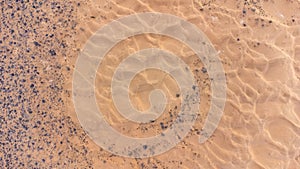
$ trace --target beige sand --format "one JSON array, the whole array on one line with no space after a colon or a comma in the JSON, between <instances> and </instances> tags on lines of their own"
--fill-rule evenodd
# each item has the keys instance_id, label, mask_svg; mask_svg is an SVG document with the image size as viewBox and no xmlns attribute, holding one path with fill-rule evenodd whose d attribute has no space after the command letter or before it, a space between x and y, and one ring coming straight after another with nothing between
<instances>
[{"instance_id":1,"label":"beige sand","mask_svg":"<svg viewBox=\"0 0 300 169\"><path fill-rule=\"evenodd\" d=\"M20 20L22 12L16 12L14 20L10 15L14 9L10 8L11 4L7 3L0 6L9 14L2 18L8 26L0 26L4 31L0 33L1 37L7 36L0 47L5 56L3 66L7 71L0 74L6 83L1 83L4 89L13 88L11 93L1 91L1 134L0 164L6 168L141 168L211 168L222 169L241 168L258 169L262 168L291 169L300 168L300 30L300 1L215 1L193 0L161 1L157 0L143 1L124 0L120 1L100 1L59 2L55 4L48 2L41 5L42 12L37 12L38 8L34 8L27 2L28 7L23 14L27 16ZM144 102L143 98L148 95L153 87L164 90L170 102L163 115L153 123L140 125L127 120L118 114L112 102L110 90L111 77L118 64L128 55L138 50L150 47L158 47L169 50L180 56L190 67L199 85L201 99L199 117L193 130L183 141L170 151L155 157L144 159L134 159L119 157L104 151L90 139L82 128L77 118L72 100L72 76L76 59L85 42L97 29L117 18L131 14L151 11L167 13L181 17L194 24L205 33L220 54L227 78L227 98L224 114L217 129L211 138L203 144L198 144L198 137L209 108L211 97L210 80L207 74L201 71L203 65L189 48L176 40L162 36L148 34L133 37L123 41L113 48L98 69L96 82L97 98L99 108L105 110L105 118L117 130L132 137L147 137L162 132L160 121L167 126L171 125L180 107L180 100L177 96L178 88L171 77L157 70L148 70L135 77L130 87L132 100L137 109L143 110L149 108L149 102ZM30 31L28 38L11 36L10 28L20 32L36 29L37 33ZM49 22L29 19L31 10L35 17L48 18ZM27 26L15 27L19 20L27 22ZM23 88L23 101L18 100L18 91ZM10 41L20 42L20 46L16 47L9 44ZM23 74L21 69L17 69L21 64L28 73ZM18 2L12 6L22 8L22 4ZM16 58L18 53L27 57ZM8 68L8 65L15 65L15 68ZM156 76L165 77L162 79L155 79ZM49 12L42 17L43 12ZM39 90L38 95L33 90ZM12 78L11 73L17 74ZM14 82L17 75L18 82ZM26 79L24 83L18 81ZM29 128L22 127L22 123ZM25 85L23 87L14 83ZM40 46L34 43L39 42ZM35 73L35 68L39 73Z\"/></svg>"},{"instance_id":2,"label":"beige sand","mask_svg":"<svg viewBox=\"0 0 300 169\"><path fill-rule=\"evenodd\" d=\"M153 11L170 13L180 16L197 25L201 30L205 32L220 53L227 76L228 96L223 118L214 136L204 144L199 145L197 141L197 133L201 128L203 122L199 121L195 127L195 131L190 134L184 141L175 148L165 154L149 159L138 160L124 159L120 158L120 162L128 163L132 162L137 169L144 165L149 168L156 166L160 168L166 167L173 168L299 168L299 148L300 143L299 132L299 105L299 71L297 67L299 57L297 53L299 42L299 15L270 2L238 4L234 3L216 4L212 2L183 2L169 3L165 2L137 3L123 1L119 3L108 2L107 7L111 6L118 16L134 13L128 8L132 8L134 12ZM206 74L201 72L201 63L190 54L189 49L165 37L156 37L154 35L136 37L126 40L112 50L112 54L107 56L108 61L103 65L113 65L108 67L115 68L121 58L137 50L154 46L170 50L183 58L192 68L199 81L201 93L201 111L202 121L209 106L210 91L209 87L210 83ZM119 131L137 137L148 136L162 132L158 124L142 125L123 123L118 115L113 117L110 113L109 117L111 122ZM101 18L88 24L90 32L82 33L90 36L92 32L101 26ZM147 107L148 103L141 102L137 96L136 107ZM106 83L101 75L106 74L99 68L99 83ZM108 99L101 99L99 94L99 105L106 105L103 109L112 104L107 104L102 100L112 101ZM106 163L107 166L118 165L118 157L111 162ZM299 3L289 6L293 9L299 8ZM165 113L172 112L178 112L170 107ZM107 18L117 18L112 14L108 12ZM165 116L158 120L165 122ZM90 15L98 15L95 10ZM136 85L142 85L133 83L132 89ZM107 24L109 19L102 21Z\"/></svg>"}]
</instances>

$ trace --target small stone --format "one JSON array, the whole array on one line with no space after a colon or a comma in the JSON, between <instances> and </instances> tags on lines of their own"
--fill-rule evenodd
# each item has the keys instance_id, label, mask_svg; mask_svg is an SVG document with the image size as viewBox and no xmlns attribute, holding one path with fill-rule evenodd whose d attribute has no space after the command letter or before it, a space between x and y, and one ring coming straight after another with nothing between
<instances>
[{"instance_id":1,"label":"small stone","mask_svg":"<svg viewBox=\"0 0 300 169\"><path fill-rule=\"evenodd\" d=\"M34 41L34 45L37 46L41 46L38 42Z\"/></svg>"},{"instance_id":2,"label":"small stone","mask_svg":"<svg viewBox=\"0 0 300 169\"><path fill-rule=\"evenodd\" d=\"M55 50L51 49L50 51L49 49L49 53L52 55L50 56L55 56L56 54Z\"/></svg>"},{"instance_id":3,"label":"small stone","mask_svg":"<svg viewBox=\"0 0 300 169\"><path fill-rule=\"evenodd\" d=\"M201 70L202 72L203 73L207 73L207 69L204 67L203 66Z\"/></svg>"}]
</instances>

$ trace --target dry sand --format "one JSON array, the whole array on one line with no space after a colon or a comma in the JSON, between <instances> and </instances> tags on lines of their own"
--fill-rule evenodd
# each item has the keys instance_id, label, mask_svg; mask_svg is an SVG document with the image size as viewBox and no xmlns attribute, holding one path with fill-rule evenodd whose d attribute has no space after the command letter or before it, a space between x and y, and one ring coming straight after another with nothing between
<instances>
[{"instance_id":1,"label":"dry sand","mask_svg":"<svg viewBox=\"0 0 300 169\"><path fill-rule=\"evenodd\" d=\"M194 0L160 1L156 0L144 1L127 0L117 1L46 1L32 2L17 0L0 2L2 11L0 27L0 80L1 84L0 99L0 167L5 168L169 168L237 169L241 168L258 169L300 169L300 18L300 0L290 1L214 1ZM176 40L163 36L148 34L137 36L124 40L112 49L98 69L96 81L97 99L99 108L105 110L105 117L115 129L130 136L139 137L148 137L164 130L159 123L163 122L166 128L172 124L180 106L178 90L173 78L157 70L147 70L135 77L130 88L130 96L137 109L144 110L149 107L149 102L143 100L154 87L164 90L170 102L163 115L153 123L140 125L129 121L118 114L111 99L110 86L113 71L126 56L139 50L150 47L157 47L171 51L182 58L190 67L199 84L201 101L198 119L193 131L179 144L171 150L161 155L144 159L133 159L116 156L102 149L91 140L82 128L76 116L72 99L72 77L76 60L80 51L89 37L102 26L122 16L148 11L167 13L181 17L194 24L206 34L220 55L226 73L227 87L227 99L223 116L217 129L211 138L203 144L198 144L198 136L210 106L210 80L201 63L189 48ZM160 79L155 77L165 77Z\"/></svg>"}]
</instances>

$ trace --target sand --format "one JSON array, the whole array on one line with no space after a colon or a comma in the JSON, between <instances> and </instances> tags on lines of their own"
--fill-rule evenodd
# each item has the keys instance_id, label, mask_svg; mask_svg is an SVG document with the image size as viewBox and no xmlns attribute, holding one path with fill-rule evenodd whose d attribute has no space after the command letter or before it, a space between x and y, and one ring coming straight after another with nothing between
<instances>
[{"instance_id":1,"label":"sand","mask_svg":"<svg viewBox=\"0 0 300 169\"><path fill-rule=\"evenodd\" d=\"M300 26L300 1L215 1L193 0L163 1L154 0L148 1L135 1L131 0L113 1L27 1L1 1L0 48L1 57L0 64L0 113L0 165L4 168L170 168L210 169L255 168L294 169L300 168ZM199 116L191 132L175 147L169 151L154 157L141 159L127 158L114 155L98 146L87 134L80 124L76 114L72 99L72 78L78 56L88 38L104 25L123 16L142 12L160 12L178 16L196 25L209 39L219 53L225 72L227 84L227 97L224 112L218 127L210 138L201 145L197 142L210 106L211 96L211 81L203 64L187 46L171 38L159 35L145 34L126 39L111 49L98 69L95 84L97 93L96 97L99 109L104 110L105 119L118 131L132 137L148 137L160 133L170 127L180 108L180 100L179 89L172 77L161 71L150 69L142 72L134 78L130 86L130 97L134 106L139 110L146 110L151 104L144 100L154 88L163 90L170 101L164 112L157 120L149 124L137 124L123 118L116 110L111 98L110 87L112 76L119 63L130 54L145 48L156 47L168 50L181 57L191 69L198 83L200 94L200 107Z\"/></svg>"}]
</instances>

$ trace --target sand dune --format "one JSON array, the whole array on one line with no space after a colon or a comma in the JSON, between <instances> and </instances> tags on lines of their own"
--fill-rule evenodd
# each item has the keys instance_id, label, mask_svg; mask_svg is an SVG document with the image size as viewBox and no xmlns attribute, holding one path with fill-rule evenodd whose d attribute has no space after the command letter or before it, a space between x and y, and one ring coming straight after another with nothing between
<instances>
[{"instance_id":1,"label":"sand dune","mask_svg":"<svg viewBox=\"0 0 300 169\"><path fill-rule=\"evenodd\" d=\"M210 1L198 0L160 1L156 0L146 1L134 1L130 0L114 1L67 1L32 3L20 1L1 2L2 12L0 30L0 51L1 55L0 72L1 78L0 116L1 138L0 165L6 168L175 168L233 169L238 168L261 169L295 169L300 168L300 34L300 1ZM135 76L129 87L130 98L134 107L140 111L148 109L151 103L147 99L152 89L161 89L168 99L168 103L162 115L152 123L140 124L132 122L119 114L112 100L111 85L113 74L120 63L132 53L148 48L158 48L170 51L181 58L190 68L199 87L200 107L197 120L191 132L174 148L160 155L149 158L127 158L114 155L99 147L87 134L81 126L76 114L72 98L72 79L77 58L85 43L99 28L120 17L141 12L158 12L171 14L182 18L197 26L208 38L218 52L225 71L227 86L227 97L222 118L213 135L204 144L199 144L198 139L211 104L211 81L204 65L189 47L176 39L160 35L150 34L142 34L123 40L111 49L97 69L95 85L96 97L99 109L103 110L106 121L118 132L133 137L148 137L158 134L170 128L181 108L179 89L173 77L159 70L148 69Z\"/></svg>"}]
</instances>

